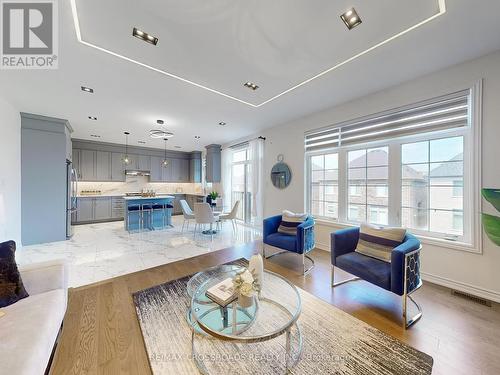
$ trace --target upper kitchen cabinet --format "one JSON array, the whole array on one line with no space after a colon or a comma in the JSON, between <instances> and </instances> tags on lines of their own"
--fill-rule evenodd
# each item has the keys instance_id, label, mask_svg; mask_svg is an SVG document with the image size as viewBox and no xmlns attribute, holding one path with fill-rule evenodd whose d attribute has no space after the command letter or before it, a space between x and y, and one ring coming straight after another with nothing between
<instances>
[{"instance_id":1,"label":"upper kitchen cabinet","mask_svg":"<svg viewBox=\"0 0 500 375\"><path fill-rule=\"evenodd\" d=\"M175 182L188 182L189 180L189 160L187 159L172 159L172 181Z\"/></svg>"},{"instance_id":2,"label":"upper kitchen cabinet","mask_svg":"<svg viewBox=\"0 0 500 375\"><path fill-rule=\"evenodd\" d=\"M221 145L213 144L206 146L207 153L206 156L206 182L217 183L221 183Z\"/></svg>"},{"instance_id":3,"label":"upper kitchen cabinet","mask_svg":"<svg viewBox=\"0 0 500 375\"><path fill-rule=\"evenodd\" d=\"M193 152L191 155L189 173L189 181L193 183L201 183L202 177L202 159L201 152Z\"/></svg>"},{"instance_id":4,"label":"upper kitchen cabinet","mask_svg":"<svg viewBox=\"0 0 500 375\"><path fill-rule=\"evenodd\" d=\"M96 155L95 151L89 150L81 150L80 155L80 162L79 166L81 175L81 180L86 181L95 181L95 177L96 175L95 171Z\"/></svg>"},{"instance_id":5,"label":"upper kitchen cabinet","mask_svg":"<svg viewBox=\"0 0 500 375\"><path fill-rule=\"evenodd\" d=\"M111 179L112 181L123 182L126 180L125 171L125 166L123 162L124 154L115 152L111 152Z\"/></svg>"},{"instance_id":6,"label":"upper kitchen cabinet","mask_svg":"<svg viewBox=\"0 0 500 375\"><path fill-rule=\"evenodd\" d=\"M126 167L126 169L131 170L133 169L141 171L150 171L151 165L151 156L145 155L135 154L131 154L130 156L131 160L131 164L130 165Z\"/></svg>"},{"instance_id":7,"label":"upper kitchen cabinet","mask_svg":"<svg viewBox=\"0 0 500 375\"><path fill-rule=\"evenodd\" d=\"M75 171L79 180L82 178L80 166L81 151L82 150L73 148L72 153L72 162L73 168Z\"/></svg>"},{"instance_id":8,"label":"upper kitchen cabinet","mask_svg":"<svg viewBox=\"0 0 500 375\"><path fill-rule=\"evenodd\" d=\"M150 171L150 182L188 182L192 180L191 173L192 154L190 153L175 151L168 151L167 156L168 165L164 168L163 163L165 156L163 151L154 149L137 147L129 147L129 156L132 162L128 165L123 165L124 150L124 146L120 145L80 140L73 140L73 150L72 157L74 160L73 164L78 174L79 181L102 182L113 181L122 182L126 181L126 170L135 171ZM198 180L201 181L201 152L195 159L200 161L195 174L199 174Z\"/></svg>"},{"instance_id":9,"label":"upper kitchen cabinet","mask_svg":"<svg viewBox=\"0 0 500 375\"><path fill-rule=\"evenodd\" d=\"M163 167L162 164L163 158L156 156L152 156L151 158L150 181L153 182L162 182L163 180L162 172Z\"/></svg>"},{"instance_id":10,"label":"upper kitchen cabinet","mask_svg":"<svg viewBox=\"0 0 500 375\"><path fill-rule=\"evenodd\" d=\"M94 178L98 181L108 181L112 179L111 170L111 153L103 151L96 151L95 158L95 174Z\"/></svg>"}]
</instances>

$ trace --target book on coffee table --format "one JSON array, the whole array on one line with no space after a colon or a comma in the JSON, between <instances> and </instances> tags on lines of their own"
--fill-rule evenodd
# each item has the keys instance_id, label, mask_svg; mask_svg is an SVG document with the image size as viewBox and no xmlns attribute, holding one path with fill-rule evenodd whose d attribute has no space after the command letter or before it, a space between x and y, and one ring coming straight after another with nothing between
<instances>
[{"instance_id":1,"label":"book on coffee table","mask_svg":"<svg viewBox=\"0 0 500 375\"><path fill-rule=\"evenodd\" d=\"M206 296L213 301L223 307L224 307L233 301L237 298L237 294L231 277L224 280L209 288L206 292Z\"/></svg>"}]
</instances>

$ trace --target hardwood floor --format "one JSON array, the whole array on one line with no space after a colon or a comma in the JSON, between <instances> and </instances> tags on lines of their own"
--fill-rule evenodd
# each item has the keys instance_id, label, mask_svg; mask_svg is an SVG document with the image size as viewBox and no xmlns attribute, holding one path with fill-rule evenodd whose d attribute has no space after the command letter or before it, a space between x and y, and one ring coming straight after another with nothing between
<instances>
[{"instance_id":1,"label":"hardwood floor","mask_svg":"<svg viewBox=\"0 0 500 375\"><path fill-rule=\"evenodd\" d=\"M500 368L500 309L498 303L489 308L452 295L448 289L427 283L413 295L423 307L424 316L417 324L408 330L402 329L400 298L388 292L362 281L348 283L331 290L330 285L330 253L316 249L312 254L317 266L305 278L300 275L301 266L294 254L276 257L265 263L266 269L282 274L298 286L373 326L434 357L434 374L500 374ZM149 364L131 296L133 292L194 273L207 267L231 261L243 257L248 258L262 246L259 242L227 249L111 279L91 285L70 289L68 307L62 332L50 372L52 374L151 374ZM348 275L339 270L336 275L340 280Z\"/></svg>"}]
</instances>

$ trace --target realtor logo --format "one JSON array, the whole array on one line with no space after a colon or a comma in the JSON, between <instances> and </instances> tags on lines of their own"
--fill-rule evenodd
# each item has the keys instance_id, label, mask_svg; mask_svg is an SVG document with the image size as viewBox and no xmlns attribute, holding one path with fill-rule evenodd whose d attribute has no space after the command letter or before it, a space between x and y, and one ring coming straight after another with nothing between
<instances>
[{"instance_id":1,"label":"realtor logo","mask_svg":"<svg viewBox=\"0 0 500 375\"><path fill-rule=\"evenodd\" d=\"M33 1L13 1L1 0L1 13L0 17L2 25L1 30L1 69L56 69L58 61L58 31L57 4L55 0Z\"/></svg>"}]
</instances>

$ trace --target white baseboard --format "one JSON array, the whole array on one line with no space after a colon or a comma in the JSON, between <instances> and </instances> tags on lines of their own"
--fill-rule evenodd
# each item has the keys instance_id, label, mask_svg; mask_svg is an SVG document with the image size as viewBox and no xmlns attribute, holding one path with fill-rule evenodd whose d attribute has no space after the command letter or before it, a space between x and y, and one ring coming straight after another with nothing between
<instances>
[{"instance_id":1,"label":"white baseboard","mask_svg":"<svg viewBox=\"0 0 500 375\"><path fill-rule=\"evenodd\" d=\"M323 250L330 252L330 244L325 244L321 242L316 241L315 243L315 247L320 249Z\"/></svg>"},{"instance_id":2,"label":"white baseboard","mask_svg":"<svg viewBox=\"0 0 500 375\"><path fill-rule=\"evenodd\" d=\"M443 277L423 272L421 274L423 280L452 289L460 291L495 302L500 303L500 293L492 290L482 288L465 283L453 280Z\"/></svg>"}]
</instances>

